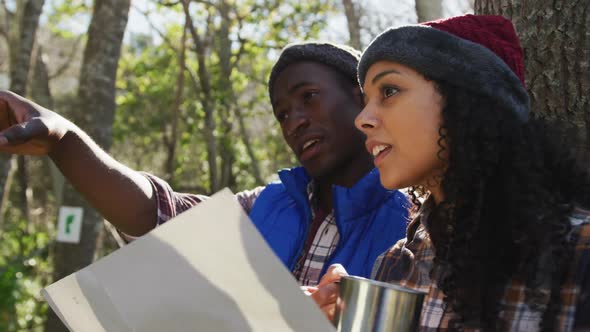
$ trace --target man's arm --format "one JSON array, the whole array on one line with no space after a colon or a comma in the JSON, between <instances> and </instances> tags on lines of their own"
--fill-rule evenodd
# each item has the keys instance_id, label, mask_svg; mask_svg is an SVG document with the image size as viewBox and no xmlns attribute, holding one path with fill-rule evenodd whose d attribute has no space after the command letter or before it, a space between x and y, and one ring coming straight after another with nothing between
<instances>
[{"instance_id":1,"label":"man's arm","mask_svg":"<svg viewBox=\"0 0 590 332\"><path fill-rule=\"evenodd\" d=\"M107 219L123 232L135 236L143 235L156 226L156 203L150 182L141 174L116 161L100 148L90 137L74 124L59 115L13 93L0 90L0 151L15 154L48 155L74 187Z\"/></svg>"},{"instance_id":2,"label":"man's arm","mask_svg":"<svg viewBox=\"0 0 590 332\"><path fill-rule=\"evenodd\" d=\"M135 236L143 235L155 227L157 218L154 194L150 183L142 174L125 166L114 159L100 148L97 144L80 129L76 127L68 131L51 152L49 156L76 190L82 194L86 200L108 220L120 230L127 234Z\"/></svg>"}]
</instances>

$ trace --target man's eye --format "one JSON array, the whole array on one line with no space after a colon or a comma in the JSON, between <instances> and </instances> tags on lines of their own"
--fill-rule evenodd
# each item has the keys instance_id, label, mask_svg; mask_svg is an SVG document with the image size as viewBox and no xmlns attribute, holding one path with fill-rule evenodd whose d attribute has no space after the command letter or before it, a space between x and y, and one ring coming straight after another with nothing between
<instances>
[{"instance_id":1,"label":"man's eye","mask_svg":"<svg viewBox=\"0 0 590 332\"><path fill-rule=\"evenodd\" d=\"M305 93L304 91L303 98L305 102L307 102L311 101L313 98L319 95L319 92L317 91L306 91Z\"/></svg>"},{"instance_id":2,"label":"man's eye","mask_svg":"<svg viewBox=\"0 0 590 332\"><path fill-rule=\"evenodd\" d=\"M276 114L276 118L280 124L281 123L284 122L288 117L287 113L285 112L279 112Z\"/></svg>"},{"instance_id":3,"label":"man's eye","mask_svg":"<svg viewBox=\"0 0 590 332\"><path fill-rule=\"evenodd\" d=\"M394 87L384 87L382 88L383 96L384 98L388 98L393 96L394 95L399 92L399 89L398 89Z\"/></svg>"}]
</instances>

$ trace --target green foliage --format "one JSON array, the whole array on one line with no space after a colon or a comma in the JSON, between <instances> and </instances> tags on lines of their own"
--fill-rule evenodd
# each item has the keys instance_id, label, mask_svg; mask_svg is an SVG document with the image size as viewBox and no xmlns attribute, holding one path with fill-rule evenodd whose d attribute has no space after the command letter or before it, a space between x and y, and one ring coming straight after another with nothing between
<instances>
[{"instance_id":1,"label":"green foliage","mask_svg":"<svg viewBox=\"0 0 590 332\"><path fill-rule=\"evenodd\" d=\"M44 22L44 29L50 29L53 34L61 36L64 38L72 38L86 31L87 25L90 19L92 4L92 0L50 0L45 6L46 22Z\"/></svg>"},{"instance_id":2,"label":"green foliage","mask_svg":"<svg viewBox=\"0 0 590 332\"><path fill-rule=\"evenodd\" d=\"M332 9L331 1L260 0L226 1L229 8L227 19L222 19L220 12L224 0L216 0L214 6L196 1L191 3L191 17L205 48L205 67L199 68L196 46L190 33L187 38L186 67L182 102L179 109L173 172L167 175L165 166L169 152L167 143L172 137L172 123L179 71L178 52L183 31L183 12L181 6L151 6L162 17L180 17L162 27L164 43L154 44L149 36L141 35L130 36L131 42L123 49L118 71L117 102L111 151L115 158L135 169L146 170L171 180L176 190L208 194L211 187L206 138L209 129L205 124L205 112L211 112L215 126L213 133L218 151L215 161L220 170L224 157L231 167L229 186L235 191L251 188L272 179L277 169L294 165L295 160L283 141L280 130L272 114L266 84L270 69L280 49L287 43L314 38L325 25L327 13ZM54 237L55 199L49 198L43 202L44 218L36 221L26 220L15 206L9 208L0 229L0 331L39 331L48 308L38 291L50 283L52 269L48 254L51 241ZM66 38L73 38L85 33L91 14L92 0L47 0L42 28ZM72 119L82 116L75 107L75 96L69 95L56 98L56 110ZM199 72L203 68L211 86L210 99L206 100ZM248 140L241 134L238 118L244 119ZM253 176L253 162L259 165L261 182ZM254 159L249 155L250 146Z\"/></svg>"},{"instance_id":3,"label":"green foliage","mask_svg":"<svg viewBox=\"0 0 590 332\"><path fill-rule=\"evenodd\" d=\"M119 75L117 86L119 93L117 99L118 108L116 113L113 133L114 143L113 149L119 158L135 168L161 171L165 151L164 138L170 134L176 84L178 74L177 55L174 50L164 45L150 47L140 50L126 48L120 62ZM180 148L194 143L194 136L198 129L198 124L203 116L194 100L198 98L188 87L184 93L186 99L181 108L181 116L179 140ZM179 30L172 28L169 37L178 39ZM176 172L181 172L185 163L181 162ZM185 79L188 85L190 78L186 74Z\"/></svg>"},{"instance_id":4,"label":"green foliage","mask_svg":"<svg viewBox=\"0 0 590 332\"><path fill-rule=\"evenodd\" d=\"M185 83L179 117L174 174L165 174L164 169L167 153L165 141L170 135L178 71L178 53L182 31L182 19L167 26L163 39L167 42L142 49L125 48L119 68L117 110L114 129L114 153L133 167L150 170L158 175L174 179L172 185L181 190L207 192L210 187L205 134L208 129L205 125L205 111L212 112L215 123L215 135L219 152L215 159L220 167L223 151L231 156L233 180L229 184L235 192L265 183L258 183L252 173L252 158L248 155L245 143L249 144L259 165L263 181L269 181L277 169L294 165L295 161L290 150L286 146L272 114L268 98L266 81L277 51L289 42L314 38L325 27L326 17L334 5L331 1L304 2L294 1L249 0L229 3L228 17L225 21L220 15L223 1L217 1L215 6L194 2L190 8L195 28L206 48L205 71L211 87L209 100L204 101L204 91L199 77L198 50L190 33L187 42ZM180 5L171 7L157 7L163 16L175 14L183 18ZM250 138L246 143L240 132L236 116L243 117ZM206 104L212 109L204 110Z\"/></svg>"},{"instance_id":5,"label":"green foliage","mask_svg":"<svg viewBox=\"0 0 590 332\"><path fill-rule=\"evenodd\" d=\"M51 272L51 267L48 258L48 249L50 245L50 233L45 225L34 225L22 218L13 209L9 209L0 239L0 331L42 331L41 326L48 308L40 294L41 288L48 284Z\"/></svg>"}]
</instances>

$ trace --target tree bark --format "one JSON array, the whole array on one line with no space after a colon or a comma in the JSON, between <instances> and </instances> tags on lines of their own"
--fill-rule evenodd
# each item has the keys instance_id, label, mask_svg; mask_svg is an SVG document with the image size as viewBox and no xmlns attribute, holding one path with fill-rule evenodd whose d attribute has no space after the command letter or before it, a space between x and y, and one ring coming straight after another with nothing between
<instances>
[{"instance_id":1,"label":"tree bark","mask_svg":"<svg viewBox=\"0 0 590 332\"><path fill-rule=\"evenodd\" d=\"M531 99L532 111L537 114L557 123L563 129L560 141L573 141L573 153L585 165L590 168L590 96L588 92L590 88L590 30L590 1L552 0L523 1L515 0L475 0L475 10L476 14L493 14L502 15L512 20L520 37L525 52L525 72L527 86Z\"/></svg>"},{"instance_id":2,"label":"tree bark","mask_svg":"<svg viewBox=\"0 0 590 332\"><path fill-rule=\"evenodd\" d=\"M44 4L44 0L27 0L17 2L17 9L16 14L10 25L11 29L9 34L10 56L10 90L20 95L25 95L26 91L33 48L40 15ZM27 218L29 213L28 209L26 193L28 186L25 157L17 156L18 178L18 182L20 186L19 204L23 217ZM0 202L7 203L9 199L4 199L4 195L10 195L11 188L10 184L14 182L9 179L9 176L13 176L12 167L12 157L3 156L0 160L1 165L0 170L2 171L0 178L5 179L0 186ZM5 211L6 207L0 205L0 211Z\"/></svg>"},{"instance_id":3,"label":"tree bark","mask_svg":"<svg viewBox=\"0 0 590 332\"><path fill-rule=\"evenodd\" d=\"M242 114L240 109L236 106L234 106L234 113L238 121L239 130L242 141L246 148L246 151L251 161L251 168L252 174L255 179L257 184L260 185L265 184L261 174L260 165L259 161L255 154L254 150L252 147L251 139L246 126L245 120Z\"/></svg>"},{"instance_id":4,"label":"tree bark","mask_svg":"<svg viewBox=\"0 0 590 332\"><path fill-rule=\"evenodd\" d=\"M183 94L185 86L186 62L186 33L188 28L188 24L185 19L185 24L183 30L181 40L181 45L178 56L178 73L176 85L175 100L172 109L172 116L169 136L165 136L165 140L167 151L166 162L165 164L166 180L173 183L176 157L176 149L178 137L178 123L180 115L180 110L183 100Z\"/></svg>"},{"instance_id":5,"label":"tree bark","mask_svg":"<svg viewBox=\"0 0 590 332\"><path fill-rule=\"evenodd\" d=\"M11 31L10 54L10 90L21 95L25 95L28 76L33 48L40 15L41 15L44 0L28 0L17 2L16 29Z\"/></svg>"},{"instance_id":6,"label":"tree bark","mask_svg":"<svg viewBox=\"0 0 590 332\"><path fill-rule=\"evenodd\" d=\"M221 74L220 79L220 87L224 87L225 91L221 92L220 104L221 122L224 134L220 137L221 173L220 189L224 187L232 187L235 183L235 177L233 173L233 166L235 159L235 153L232 140L233 135L230 135L233 129L232 121L233 111L236 96L233 92L233 85L231 81L232 69L232 43L230 39L230 31L231 21L230 14L231 8L229 3L225 0L219 2L218 9L221 20L219 29L216 33L217 44L216 45L216 52L219 57L219 62Z\"/></svg>"},{"instance_id":7,"label":"tree bark","mask_svg":"<svg viewBox=\"0 0 590 332\"><path fill-rule=\"evenodd\" d=\"M416 0L415 3L418 22L424 22L439 19L442 17L442 0Z\"/></svg>"},{"instance_id":8,"label":"tree bark","mask_svg":"<svg viewBox=\"0 0 590 332\"><path fill-rule=\"evenodd\" d=\"M201 90L201 98L200 100L203 111L205 114L205 124L204 133L207 149L207 158L209 170L209 188L211 193L215 192L220 188L217 161L218 149L215 132L216 130L216 124L214 116L214 106L212 102L212 95L210 78L206 65L207 50L196 29L192 20L189 8L190 4L190 0L181 0L183 9L188 25L189 31L193 40L198 63L198 70L197 75ZM208 28L209 23L205 24Z\"/></svg>"},{"instance_id":9,"label":"tree bark","mask_svg":"<svg viewBox=\"0 0 590 332\"><path fill-rule=\"evenodd\" d=\"M56 169L57 172L53 173L51 167L55 167L48 157L44 157L36 163L32 158L30 164L31 188L35 198L31 203L38 204L34 206L30 203L29 208L34 209L40 207L45 211L51 210L47 205L52 189L56 201L51 203L58 206L61 202L61 196L62 192L58 188L63 188L63 184L65 180L62 174ZM50 109L54 109L54 101L49 84L50 80L49 72L46 64L43 59L43 49L41 45L37 45L28 87L30 97L38 103ZM50 220L53 221L53 217L48 216L41 220L40 215L34 214L32 220L39 219L36 222L42 222L46 225L50 225ZM42 215L46 216L47 214L43 213Z\"/></svg>"},{"instance_id":10,"label":"tree bark","mask_svg":"<svg viewBox=\"0 0 590 332\"><path fill-rule=\"evenodd\" d=\"M71 115L75 122L89 133L101 147L108 151L112 140L112 129L115 107L115 82L122 41L128 18L130 4L130 0L95 0L93 13L88 32L88 41L85 49L80 78L80 84L78 92L78 110ZM63 205L83 207L84 211L80 243L76 244L59 243L55 246L54 259L54 280L60 279L86 266L91 263L94 255L98 233L102 224L102 217L68 184L64 190ZM47 320L45 328L45 332L67 331L55 314L51 312Z\"/></svg>"},{"instance_id":11,"label":"tree bark","mask_svg":"<svg viewBox=\"0 0 590 332\"><path fill-rule=\"evenodd\" d=\"M354 48L358 50L362 50L361 35L361 25L360 21L361 17L361 12L360 3L356 3L352 0L342 0L347 21L347 25L349 34L349 45Z\"/></svg>"}]
</instances>

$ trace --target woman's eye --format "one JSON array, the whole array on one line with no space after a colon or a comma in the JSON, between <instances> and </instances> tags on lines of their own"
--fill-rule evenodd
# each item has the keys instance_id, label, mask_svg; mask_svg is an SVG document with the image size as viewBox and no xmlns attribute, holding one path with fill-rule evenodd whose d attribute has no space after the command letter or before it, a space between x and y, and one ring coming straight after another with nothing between
<instances>
[{"instance_id":1,"label":"woman's eye","mask_svg":"<svg viewBox=\"0 0 590 332\"><path fill-rule=\"evenodd\" d=\"M388 98L394 95L399 91L397 88L393 87L384 87L382 88L383 96L384 98Z\"/></svg>"}]
</instances>

